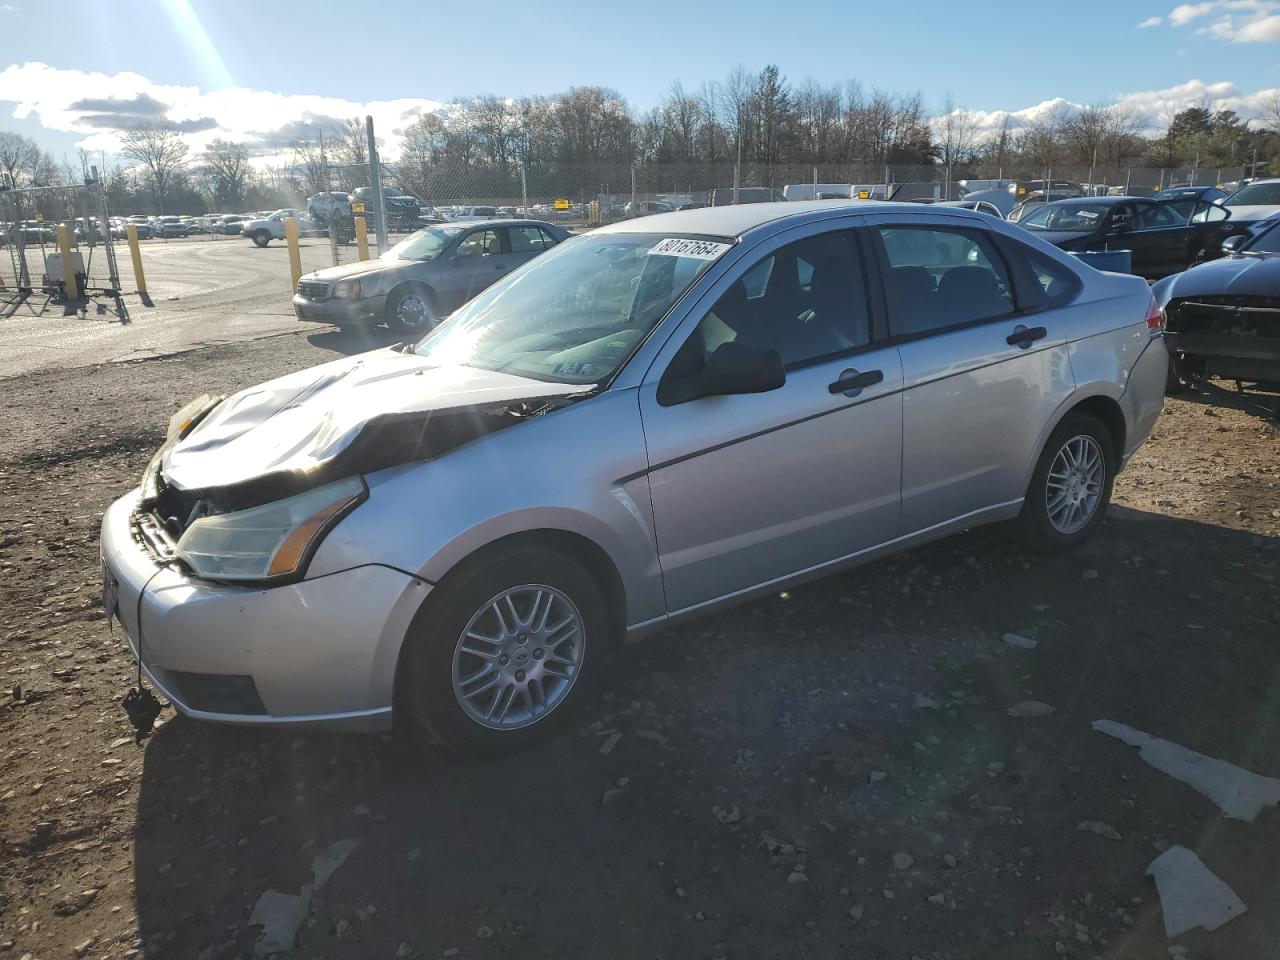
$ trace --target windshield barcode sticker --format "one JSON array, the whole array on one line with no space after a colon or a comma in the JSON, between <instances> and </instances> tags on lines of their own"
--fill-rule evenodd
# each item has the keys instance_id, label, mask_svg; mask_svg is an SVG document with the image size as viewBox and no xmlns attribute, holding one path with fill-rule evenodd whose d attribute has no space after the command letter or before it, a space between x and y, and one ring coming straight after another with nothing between
<instances>
[{"instance_id":1,"label":"windshield barcode sticker","mask_svg":"<svg viewBox=\"0 0 1280 960\"><path fill-rule=\"evenodd\" d=\"M648 252L653 255L675 256L706 260L714 260L731 248L732 244L712 241L677 238L667 238L656 243Z\"/></svg>"}]
</instances>

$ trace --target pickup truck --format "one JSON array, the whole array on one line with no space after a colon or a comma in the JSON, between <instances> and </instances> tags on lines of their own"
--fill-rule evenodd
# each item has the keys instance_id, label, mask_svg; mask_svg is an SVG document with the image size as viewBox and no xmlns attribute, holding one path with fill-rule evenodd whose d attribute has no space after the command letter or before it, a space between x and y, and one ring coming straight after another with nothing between
<instances>
[{"instance_id":1,"label":"pickup truck","mask_svg":"<svg viewBox=\"0 0 1280 960\"><path fill-rule=\"evenodd\" d=\"M322 227L312 218L296 208L284 208L274 211L265 218L249 220L243 223L241 233L259 247L266 247L272 239L285 240L285 220L292 216L298 220L299 236L327 236L327 227Z\"/></svg>"}]
</instances>

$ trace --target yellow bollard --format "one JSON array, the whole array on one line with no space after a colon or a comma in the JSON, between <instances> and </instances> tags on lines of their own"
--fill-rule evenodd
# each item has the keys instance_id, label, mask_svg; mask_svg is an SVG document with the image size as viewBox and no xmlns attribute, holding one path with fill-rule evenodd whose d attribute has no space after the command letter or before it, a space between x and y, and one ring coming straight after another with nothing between
<instances>
[{"instance_id":1,"label":"yellow bollard","mask_svg":"<svg viewBox=\"0 0 1280 960\"><path fill-rule=\"evenodd\" d=\"M62 263L66 297L69 301L79 299L80 295L71 246L71 232L66 223L57 225L57 237L62 259Z\"/></svg>"},{"instance_id":2,"label":"yellow bollard","mask_svg":"<svg viewBox=\"0 0 1280 960\"><path fill-rule=\"evenodd\" d=\"M354 217L354 227L358 253L358 260L365 261L370 259L367 236L367 230L365 220L363 216L358 215Z\"/></svg>"},{"instance_id":3,"label":"yellow bollard","mask_svg":"<svg viewBox=\"0 0 1280 960\"><path fill-rule=\"evenodd\" d=\"M137 226L130 222L126 227L127 240L130 251L137 292L140 296L147 297L147 291L138 238Z\"/></svg>"},{"instance_id":4,"label":"yellow bollard","mask_svg":"<svg viewBox=\"0 0 1280 960\"><path fill-rule=\"evenodd\" d=\"M296 218L290 216L284 220L286 239L289 252L291 279L291 291L296 292L302 272L300 256L298 226Z\"/></svg>"}]
</instances>

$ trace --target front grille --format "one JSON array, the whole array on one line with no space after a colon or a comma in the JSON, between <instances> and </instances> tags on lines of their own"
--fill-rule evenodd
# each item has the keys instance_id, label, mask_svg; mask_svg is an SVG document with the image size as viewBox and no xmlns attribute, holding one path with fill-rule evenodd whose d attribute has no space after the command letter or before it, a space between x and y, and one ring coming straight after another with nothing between
<instances>
[{"instance_id":1,"label":"front grille","mask_svg":"<svg viewBox=\"0 0 1280 960\"><path fill-rule=\"evenodd\" d=\"M324 281L303 279L299 281L298 290L299 294L310 299L317 300L325 299L328 292L328 283Z\"/></svg>"},{"instance_id":2,"label":"front grille","mask_svg":"<svg viewBox=\"0 0 1280 960\"><path fill-rule=\"evenodd\" d=\"M131 522L132 532L135 540L141 544L153 559L163 563L174 558L176 551L176 545L173 538L155 516L140 509L132 515Z\"/></svg>"}]
</instances>

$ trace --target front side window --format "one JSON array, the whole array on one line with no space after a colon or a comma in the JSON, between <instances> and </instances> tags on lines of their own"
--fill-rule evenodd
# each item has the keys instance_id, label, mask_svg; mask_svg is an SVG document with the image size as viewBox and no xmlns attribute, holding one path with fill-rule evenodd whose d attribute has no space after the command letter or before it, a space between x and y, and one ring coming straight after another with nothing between
<instances>
[{"instance_id":1,"label":"front side window","mask_svg":"<svg viewBox=\"0 0 1280 960\"><path fill-rule=\"evenodd\" d=\"M1163 229L1184 226L1188 223L1196 205L1195 199L1180 199L1155 204L1140 211L1133 220L1133 229Z\"/></svg>"},{"instance_id":2,"label":"front side window","mask_svg":"<svg viewBox=\"0 0 1280 960\"><path fill-rule=\"evenodd\" d=\"M866 291L861 263L853 234L846 230L819 235L786 245L750 267L710 309L672 363L673 375L686 376L697 374L714 351L724 343L741 343L778 352L786 366L800 365L817 359L842 354L867 344L870 338Z\"/></svg>"},{"instance_id":3,"label":"front side window","mask_svg":"<svg viewBox=\"0 0 1280 960\"><path fill-rule=\"evenodd\" d=\"M473 231L461 241L458 248L458 255L463 257L474 256L493 256L502 253L498 232L493 229Z\"/></svg>"},{"instance_id":4,"label":"front side window","mask_svg":"<svg viewBox=\"0 0 1280 960\"><path fill-rule=\"evenodd\" d=\"M885 285L890 307L890 333L894 336L910 336L1008 315L1015 310L1012 288L1005 265L988 239L980 231L957 228L937 228L910 226L885 226L878 229L889 270Z\"/></svg>"},{"instance_id":5,"label":"front side window","mask_svg":"<svg viewBox=\"0 0 1280 960\"><path fill-rule=\"evenodd\" d=\"M482 292L415 346L415 352L437 366L465 366L554 382L583 384L603 382L615 373L654 326L660 322L703 272L732 247L732 243L715 237L674 239L656 234L602 233L579 237L555 247Z\"/></svg>"}]
</instances>

